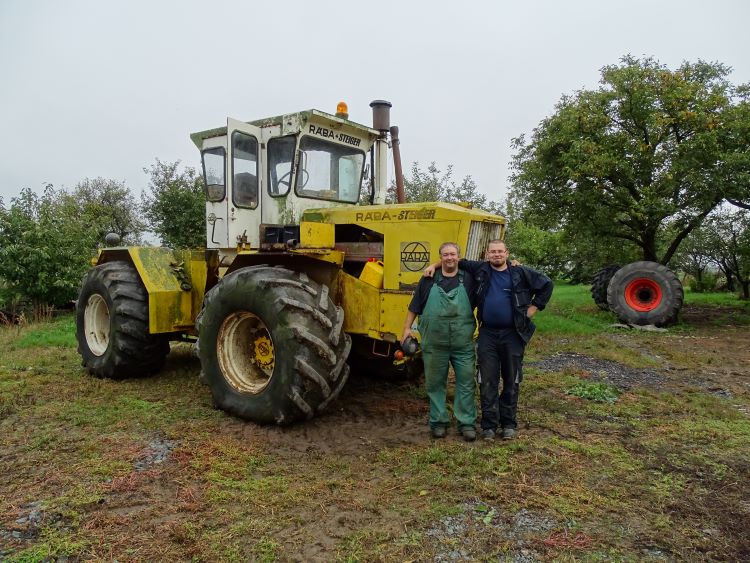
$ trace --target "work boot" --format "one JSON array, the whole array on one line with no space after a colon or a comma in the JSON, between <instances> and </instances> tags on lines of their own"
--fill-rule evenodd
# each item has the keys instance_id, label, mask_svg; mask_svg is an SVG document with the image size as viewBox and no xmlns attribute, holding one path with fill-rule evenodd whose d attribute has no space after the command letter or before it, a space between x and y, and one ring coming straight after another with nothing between
<instances>
[{"instance_id":1,"label":"work boot","mask_svg":"<svg viewBox=\"0 0 750 563\"><path fill-rule=\"evenodd\" d=\"M433 438L445 438L447 433L446 428L447 427L439 425L437 426L433 426L431 429L431 434Z\"/></svg>"},{"instance_id":2,"label":"work boot","mask_svg":"<svg viewBox=\"0 0 750 563\"><path fill-rule=\"evenodd\" d=\"M516 428L510 427L503 427L502 430L502 437L504 440L508 440L513 439L517 437L517 432Z\"/></svg>"},{"instance_id":3,"label":"work boot","mask_svg":"<svg viewBox=\"0 0 750 563\"><path fill-rule=\"evenodd\" d=\"M475 427L467 426L461 429L461 434L464 440L468 442L472 442L472 441L476 440L476 432Z\"/></svg>"},{"instance_id":4,"label":"work boot","mask_svg":"<svg viewBox=\"0 0 750 563\"><path fill-rule=\"evenodd\" d=\"M483 440L488 441L494 441L495 437L495 431L492 429L484 429L481 434Z\"/></svg>"}]
</instances>

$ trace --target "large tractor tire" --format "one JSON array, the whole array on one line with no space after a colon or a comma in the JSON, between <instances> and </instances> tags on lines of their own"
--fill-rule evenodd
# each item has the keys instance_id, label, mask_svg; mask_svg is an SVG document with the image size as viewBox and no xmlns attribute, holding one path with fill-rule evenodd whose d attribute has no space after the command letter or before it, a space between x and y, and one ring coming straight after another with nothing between
<instances>
[{"instance_id":1,"label":"large tractor tire","mask_svg":"<svg viewBox=\"0 0 750 563\"><path fill-rule=\"evenodd\" d=\"M653 262L642 261L625 265L613 275L608 288L608 301L610 308L622 322L634 325L651 325L662 326L674 323L682 306L684 296L682 284L674 273L663 265Z\"/></svg>"},{"instance_id":2,"label":"large tractor tire","mask_svg":"<svg viewBox=\"0 0 750 563\"><path fill-rule=\"evenodd\" d=\"M287 424L300 419L309 419L326 408L339 394L350 373L346 360L351 348L351 338L343 332L344 310L335 306L328 295L328 288L312 281L305 274L278 267L259 266L242 268L226 276L205 295L203 309L197 321L199 333L198 348L203 374L211 389L216 406L235 416L263 424Z\"/></svg>"},{"instance_id":3,"label":"large tractor tire","mask_svg":"<svg viewBox=\"0 0 750 563\"><path fill-rule=\"evenodd\" d=\"M83 279L77 304L76 335L83 364L91 374L100 377L119 379L151 375L160 370L169 351L169 342L165 336L149 334L148 295L134 266L128 262L117 261L101 264L89 270Z\"/></svg>"},{"instance_id":4,"label":"large tractor tire","mask_svg":"<svg viewBox=\"0 0 750 563\"><path fill-rule=\"evenodd\" d=\"M597 306L604 311L608 311L609 309L607 290L612 277L621 267L619 264L611 264L599 270L593 275L591 285L591 295Z\"/></svg>"}]
</instances>

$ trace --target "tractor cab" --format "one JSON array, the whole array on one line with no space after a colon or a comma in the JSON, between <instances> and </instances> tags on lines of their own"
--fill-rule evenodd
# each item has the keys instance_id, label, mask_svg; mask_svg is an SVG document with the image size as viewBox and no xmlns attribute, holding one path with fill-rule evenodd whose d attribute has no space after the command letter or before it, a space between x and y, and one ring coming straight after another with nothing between
<instances>
[{"instance_id":1,"label":"tractor cab","mask_svg":"<svg viewBox=\"0 0 750 563\"><path fill-rule=\"evenodd\" d=\"M226 127L195 133L190 137L201 151L203 172L206 190L207 248L259 248L263 230L260 226L297 224L306 209L357 204L363 194L373 201L384 199L385 174L370 170L375 163L374 146L380 140L387 146L384 132L347 120L346 105L341 103L335 116L315 109L249 122L228 118Z\"/></svg>"}]
</instances>

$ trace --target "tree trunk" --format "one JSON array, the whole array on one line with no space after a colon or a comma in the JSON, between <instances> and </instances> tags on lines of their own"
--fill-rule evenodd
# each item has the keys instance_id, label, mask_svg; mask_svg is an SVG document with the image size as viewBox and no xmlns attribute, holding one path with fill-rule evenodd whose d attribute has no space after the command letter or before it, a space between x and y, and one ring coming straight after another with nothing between
<instances>
[{"instance_id":1,"label":"tree trunk","mask_svg":"<svg viewBox=\"0 0 750 563\"><path fill-rule=\"evenodd\" d=\"M741 282L742 290L742 300L746 300L750 299L750 280L745 280Z\"/></svg>"}]
</instances>

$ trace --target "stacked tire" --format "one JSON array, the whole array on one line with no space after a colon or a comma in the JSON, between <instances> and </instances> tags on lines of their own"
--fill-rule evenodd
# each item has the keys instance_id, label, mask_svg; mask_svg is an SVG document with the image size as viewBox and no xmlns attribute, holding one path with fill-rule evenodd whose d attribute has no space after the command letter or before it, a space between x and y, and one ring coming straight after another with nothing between
<instances>
[{"instance_id":1,"label":"stacked tire","mask_svg":"<svg viewBox=\"0 0 750 563\"><path fill-rule=\"evenodd\" d=\"M597 306L604 311L608 311L609 309L607 290L612 277L621 267L619 264L610 264L596 272L592 278L591 289L591 295Z\"/></svg>"}]
</instances>

